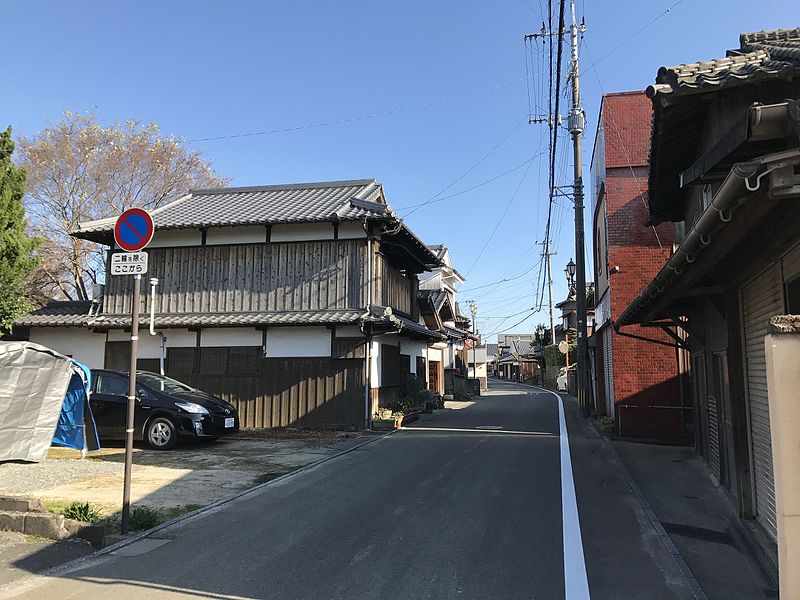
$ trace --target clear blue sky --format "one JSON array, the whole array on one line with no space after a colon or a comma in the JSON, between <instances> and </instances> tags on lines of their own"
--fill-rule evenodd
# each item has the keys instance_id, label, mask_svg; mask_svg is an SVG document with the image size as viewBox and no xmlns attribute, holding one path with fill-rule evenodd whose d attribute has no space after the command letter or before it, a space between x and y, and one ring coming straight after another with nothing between
<instances>
[{"instance_id":1,"label":"clear blue sky","mask_svg":"<svg viewBox=\"0 0 800 600\"><path fill-rule=\"evenodd\" d=\"M544 0L401 2L310 1L262 2L141 1L125 3L100 1L6 1L0 6L5 56L0 97L0 126L10 122L16 134L32 135L65 111L96 111L104 123L131 118L159 123L164 131L188 140L304 126L376 115L344 123L250 137L193 142L235 186L374 177L384 184L389 202L399 210L430 199L469 169L505 138L502 144L441 196L465 190L519 166L546 147L546 126L525 124L528 113L524 35L540 29ZM763 0L756 6L743 0L719 1L577 2L578 18L585 16L588 29L582 47L583 95L588 118L584 149L588 168L601 92L641 89L652 82L659 66L719 57L738 44L739 32L800 25L800 4L786 0ZM449 245L457 268L469 277L460 299L477 301L480 329L486 334L515 324L528 313L504 319L533 305L546 207L546 165L535 159L522 182L524 166L472 191L428 205L408 216L407 223L427 242ZM568 206L562 200L556 212L554 274L557 301L567 294L562 266L575 254ZM544 310L513 330L527 331L547 318ZM502 285L471 289L530 269L526 275ZM671 7L670 11L632 38L627 39ZM498 221L519 185L519 190L499 226ZM530 82L532 93L538 88L538 70Z\"/></svg>"}]
</instances>

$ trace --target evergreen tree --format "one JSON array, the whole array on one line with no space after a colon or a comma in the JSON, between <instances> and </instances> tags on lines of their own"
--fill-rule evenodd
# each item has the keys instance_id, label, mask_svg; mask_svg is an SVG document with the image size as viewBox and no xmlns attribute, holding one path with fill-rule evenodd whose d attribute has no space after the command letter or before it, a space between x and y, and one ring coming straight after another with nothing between
<instances>
[{"instance_id":1,"label":"evergreen tree","mask_svg":"<svg viewBox=\"0 0 800 600\"><path fill-rule=\"evenodd\" d=\"M31 309L27 298L26 279L35 267L37 261L34 252L39 243L38 239L29 237L26 233L25 209L22 201L25 189L25 171L13 163L11 158L15 145L11 137L11 127L0 133L0 335L10 329L14 319Z\"/></svg>"}]
</instances>

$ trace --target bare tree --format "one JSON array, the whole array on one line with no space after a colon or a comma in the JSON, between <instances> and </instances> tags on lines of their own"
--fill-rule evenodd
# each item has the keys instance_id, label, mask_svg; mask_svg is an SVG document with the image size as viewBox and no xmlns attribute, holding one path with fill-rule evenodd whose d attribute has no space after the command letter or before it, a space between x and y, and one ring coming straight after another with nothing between
<instances>
[{"instance_id":1,"label":"bare tree","mask_svg":"<svg viewBox=\"0 0 800 600\"><path fill-rule=\"evenodd\" d=\"M81 222L113 216L132 206L153 209L175 199L192 188L219 187L228 182L218 177L211 165L198 151L189 148L175 136L163 136L158 125L130 120L110 127L100 126L95 115L66 112L64 119L48 126L35 137L19 139L19 163L27 170L26 203L32 231L46 240L38 250L41 260L39 270L31 279L38 289L38 294L75 300L89 299L90 284L101 282L103 275L103 249L95 244L69 236Z\"/></svg>"}]
</instances>

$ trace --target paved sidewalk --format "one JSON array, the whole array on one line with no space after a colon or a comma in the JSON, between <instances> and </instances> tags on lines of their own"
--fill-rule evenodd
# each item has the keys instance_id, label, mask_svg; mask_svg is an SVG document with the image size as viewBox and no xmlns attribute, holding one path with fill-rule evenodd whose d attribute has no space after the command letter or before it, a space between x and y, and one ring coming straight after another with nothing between
<instances>
[{"instance_id":1,"label":"paved sidewalk","mask_svg":"<svg viewBox=\"0 0 800 600\"><path fill-rule=\"evenodd\" d=\"M629 442L614 440L611 444L652 508L655 514L709 599L714 600L754 600L778 598L777 590L749 552L732 504L724 492L715 485L705 464L690 448Z\"/></svg>"}]
</instances>

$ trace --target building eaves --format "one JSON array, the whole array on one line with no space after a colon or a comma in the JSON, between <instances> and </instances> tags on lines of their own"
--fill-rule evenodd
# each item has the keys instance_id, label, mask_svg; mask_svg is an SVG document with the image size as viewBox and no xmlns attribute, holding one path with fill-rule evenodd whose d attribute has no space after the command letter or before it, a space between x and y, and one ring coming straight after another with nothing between
<instances>
[{"instance_id":1,"label":"building eaves","mask_svg":"<svg viewBox=\"0 0 800 600\"><path fill-rule=\"evenodd\" d=\"M795 80L800 74L800 27L740 34L740 49L729 51L725 58L660 68L654 85L648 87L646 92L653 102L652 130L649 161L650 165L648 181L650 224L681 220L686 192L680 181L681 173L688 169L698 157L696 153L706 120L708 108L707 96L730 88L754 84L762 84L760 96L754 96L754 100L764 101L765 86L774 81ZM780 96L767 101L778 102L786 96ZM773 94L783 93L778 87ZM746 156L736 160L747 160Z\"/></svg>"},{"instance_id":2,"label":"building eaves","mask_svg":"<svg viewBox=\"0 0 800 600\"><path fill-rule=\"evenodd\" d=\"M698 93L780 77L793 76L800 73L800 28L782 29L740 34L740 48L729 51L726 57L699 62L676 65L671 67L661 67L658 71L655 84L648 87L646 92L649 97L664 96L676 96Z\"/></svg>"}]
</instances>

